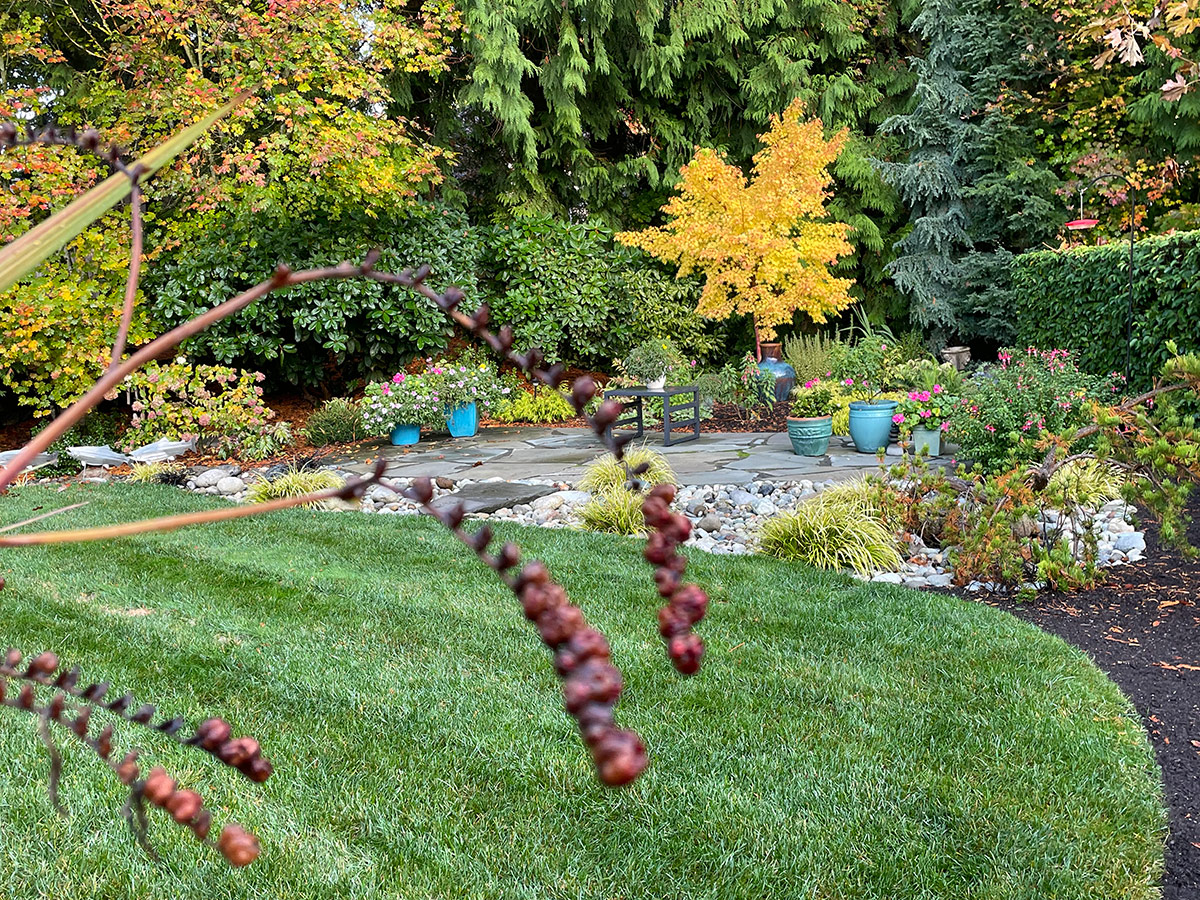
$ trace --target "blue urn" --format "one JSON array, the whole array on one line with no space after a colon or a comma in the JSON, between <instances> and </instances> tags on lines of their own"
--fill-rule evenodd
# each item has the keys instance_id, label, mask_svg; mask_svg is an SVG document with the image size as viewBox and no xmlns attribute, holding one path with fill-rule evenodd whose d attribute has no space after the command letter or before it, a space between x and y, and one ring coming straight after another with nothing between
<instances>
[{"instance_id":1,"label":"blue urn","mask_svg":"<svg viewBox=\"0 0 1200 900\"><path fill-rule=\"evenodd\" d=\"M795 384L795 371L793 367L782 360L782 345L778 343L761 343L762 359L759 365L759 370L774 377L774 398L763 398L781 401L788 399Z\"/></svg>"}]
</instances>

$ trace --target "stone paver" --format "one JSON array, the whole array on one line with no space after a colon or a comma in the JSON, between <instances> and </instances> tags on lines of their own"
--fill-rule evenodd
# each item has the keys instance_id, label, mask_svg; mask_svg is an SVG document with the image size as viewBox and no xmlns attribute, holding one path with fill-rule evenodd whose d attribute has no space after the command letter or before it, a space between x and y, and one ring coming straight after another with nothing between
<instances>
[{"instance_id":1,"label":"stone paver","mask_svg":"<svg viewBox=\"0 0 1200 900\"><path fill-rule=\"evenodd\" d=\"M575 482L582 474L587 464L603 450L589 430L581 428L536 428L488 427L472 438L424 437L416 446L396 447L383 443L361 449L352 457L326 460L347 470L365 473L381 455L389 461L388 474L394 477L442 476L480 481L495 477L509 481L531 479ZM792 454L786 432L702 434L700 439L665 448L648 432L646 445L664 453L685 485L741 484L756 480L846 480L879 469L876 455L857 453L847 438L833 437L827 456L814 458ZM889 455L899 454L898 448L892 447Z\"/></svg>"}]
</instances>

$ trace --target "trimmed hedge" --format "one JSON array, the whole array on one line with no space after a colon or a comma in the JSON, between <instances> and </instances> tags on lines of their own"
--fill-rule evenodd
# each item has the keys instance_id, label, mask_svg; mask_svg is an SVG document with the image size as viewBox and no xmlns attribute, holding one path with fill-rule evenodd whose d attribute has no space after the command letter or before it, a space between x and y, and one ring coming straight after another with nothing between
<instances>
[{"instance_id":1,"label":"trimmed hedge","mask_svg":"<svg viewBox=\"0 0 1200 900\"><path fill-rule=\"evenodd\" d=\"M1046 348L1063 347L1077 351L1080 367L1097 375L1124 371L1126 355L1126 327L1129 299L1128 242L1119 241L1100 247L1027 253L1014 259L1012 269L1013 308L1018 344ZM1167 357L1164 341L1175 340L1182 352L1200 352L1200 230L1138 240L1134 254L1133 335L1131 346L1131 382L1136 386L1146 386L1158 374Z\"/></svg>"}]
</instances>

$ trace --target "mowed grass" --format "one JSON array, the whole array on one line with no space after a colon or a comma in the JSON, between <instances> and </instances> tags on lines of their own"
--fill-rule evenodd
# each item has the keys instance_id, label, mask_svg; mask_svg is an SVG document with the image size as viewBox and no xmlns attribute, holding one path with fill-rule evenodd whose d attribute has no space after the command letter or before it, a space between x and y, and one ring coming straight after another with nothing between
<instances>
[{"instance_id":1,"label":"mowed grass","mask_svg":"<svg viewBox=\"0 0 1200 900\"><path fill-rule=\"evenodd\" d=\"M701 629L710 648L703 672L689 681L672 672L656 632L657 597L634 540L560 531L500 529L546 561L594 623L608 635L628 686L617 715L645 737L652 766L635 786L614 792L599 785L559 694L548 656L512 596L432 522L416 518L294 511L256 519L96 545L0 552L4 640L31 652L50 648L91 675L193 721L216 714L260 738L277 771L264 787L144 731L120 731L122 749L134 742L207 797L220 821L239 821L262 837L264 857L248 869L233 870L159 814L151 836L163 860L155 864L134 844L119 813L124 794L107 771L64 739L66 820L56 815L45 794L47 760L28 715L0 709L0 880L7 898L627 898L799 898L1136 900L1156 896L1164 825L1157 768L1127 700L1081 653L1001 612L954 599L871 585L769 559L691 556L691 570L715 601ZM0 500L0 523L84 499L91 505L47 521L60 528L207 507L213 502L169 487L23 488Z\"/></svg>"}]
</instances>

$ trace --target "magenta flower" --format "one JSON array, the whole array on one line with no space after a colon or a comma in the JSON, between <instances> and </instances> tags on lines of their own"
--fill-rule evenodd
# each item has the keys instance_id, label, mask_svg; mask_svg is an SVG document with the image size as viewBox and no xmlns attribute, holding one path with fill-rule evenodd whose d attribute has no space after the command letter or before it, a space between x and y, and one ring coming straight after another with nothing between
<instances>
[{"instance_id":1,"label":"magenta flower","mask_svg":"<svg viewBox=\"0 0 1200 900\"><path fill-rule=\"evenodd\" d=\"M927 409L923 409L919 411L919 416L922 418L930 418L932 415L932 411Z\"/></svg>"},{"instance_id":2,"label":"magenta flower","mask_svg":"<svg viewBox=\"0 0 1200 900\"><path fill-rule=\"evenodd\" d=\"M905 422L905 415L901 413L897 413L892 416L892 422L899 424Z\"/></svg>"},{"instance_id":3,"label":"magenta flower","mask_svg":"<svg viewBox=\"0 0 1200 900\"><path fill-rule=\"evenodd\" d=\"M943 432L948 432L950 425L948 421L943 421L940 427Z\"/></svg>"},{"instance_id":4,"label":"magenta flower","mask_svg":"<svg viewBox=\"0 0 1200 900\"><path fill-rule=\"evenodd\" d=\"M842 382L846 386L851 386L855 383L853 378L847 378Z\"/></svg>"},{"instance_id":5,"label":"magenta flower","mask_svg":"<svg viewBox=\"0 0 1200 900\"><path fill-rule=\"evenodd\" d=\"M932 389L932 393L936 395L942 393L943 389L940 384L935 384Z\"/></svg>"}]
</instances>

